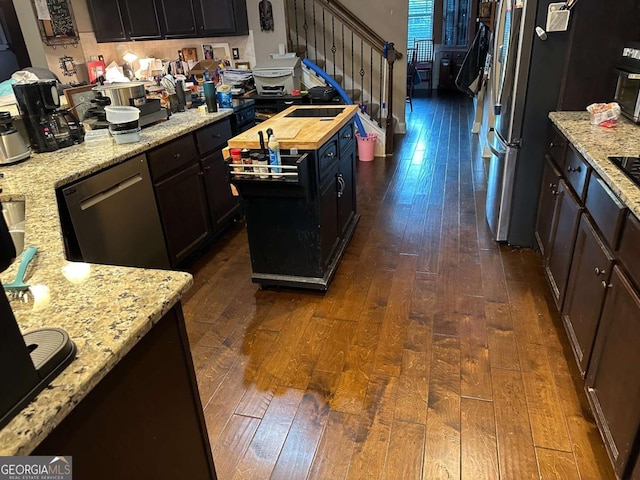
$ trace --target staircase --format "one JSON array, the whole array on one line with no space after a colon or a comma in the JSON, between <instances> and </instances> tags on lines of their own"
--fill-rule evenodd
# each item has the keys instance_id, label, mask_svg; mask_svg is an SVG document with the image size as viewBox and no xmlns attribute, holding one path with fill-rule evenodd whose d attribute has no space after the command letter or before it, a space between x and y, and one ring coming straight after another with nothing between
<instances>
[{"instance_id":1,"label":"staircase","mask_svg":"<svg viewBox=\"0 0 640 480\"><path fill-rule=\"evenodd\" d=\"M386 56L385 41L360 20L356 15L338 2L330 0L285 0L285 9L288 27L288 47L290 52L296 52L301 58L307 58L323 69L346 91L353 103L359 105L361 109L360 116L368 133L377 133L376 157L393 153L392 135L393 131L392 92L392 70L393 62L402 56L391 49ZM324 80L310 69L303 67L303 82L307 88L326 84Z\"/></svg>"}]
</instances>

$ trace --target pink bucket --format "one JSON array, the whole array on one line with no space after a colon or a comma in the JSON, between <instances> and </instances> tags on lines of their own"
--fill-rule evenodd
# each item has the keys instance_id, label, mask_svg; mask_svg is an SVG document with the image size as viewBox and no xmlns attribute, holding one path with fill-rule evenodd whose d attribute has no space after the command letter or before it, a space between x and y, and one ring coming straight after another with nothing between
<instances>
[{"instance_id":1,"label":"pink bucket","mask_svg":"<svg viewBox=\"0 0 640 480\"><path fill-rule=\"evenodd\" d=\"M373 133L368 133L365 137L361 137L359 133L356 133L356 136L358 148L358 157L360 161L373 161L374 157L375 147L377 139L377 134Z\"/></svg>"}]
</instances>

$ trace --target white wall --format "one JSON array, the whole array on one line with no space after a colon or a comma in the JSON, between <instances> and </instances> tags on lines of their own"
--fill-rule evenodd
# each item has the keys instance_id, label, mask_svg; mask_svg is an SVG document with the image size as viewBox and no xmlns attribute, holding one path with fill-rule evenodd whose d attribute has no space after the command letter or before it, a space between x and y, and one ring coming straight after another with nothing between
<instances>
[{"instance_id":1,"label":"white wall","mask_svg":"<svg viewBox=\"0 0 640 480\"><path fill-rule=\"evenodd\" d=\"M278 48L279 44L287 44L286 20L285 15L284 0L271 0L274 18L274 31L263 32L260 28L259 14L258 5L260 0L247 0L249 28L253 33L253 37L255 50L256 63L262 63L269 58L269 54L274 53L278 53Z\"/></svg>"}]
</instances>

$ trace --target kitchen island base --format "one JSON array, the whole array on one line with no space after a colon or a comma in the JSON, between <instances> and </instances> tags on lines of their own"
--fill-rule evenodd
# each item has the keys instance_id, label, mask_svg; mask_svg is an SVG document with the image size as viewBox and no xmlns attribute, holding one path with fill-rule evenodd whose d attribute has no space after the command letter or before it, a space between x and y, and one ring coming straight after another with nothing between
<instances>
[{"instance_id":1,"label":"kitchen island base","mask_svg":"<svg viewBox=\"0 0 640 480\"><path fill-rule=\"evenodd\" d=\"M355 214L352 218L352 222L348 226L344 236L340 241L336 248L335 254L326 269L323 276L301 276L280 274L252 273L252 282L259 284L261 288L278 287L286 287L310 289L326 291L344 255L352 237L355 231L356 226L360 218L360 214Z\"/></svg>"},{"instance_id":2,"label":"kitchen island base","mask_svg":"<svg viewBox=\"0 0 640 480\"><path fill-rule=\"evenodd\" d=\"M181 308L179 304L166 314L35 449L31 455L60 455L73 456L73 477L97 480L153 478L157 480L185 478L213 480L217 478L214 467Z\"/></svg>"}]
</instances>

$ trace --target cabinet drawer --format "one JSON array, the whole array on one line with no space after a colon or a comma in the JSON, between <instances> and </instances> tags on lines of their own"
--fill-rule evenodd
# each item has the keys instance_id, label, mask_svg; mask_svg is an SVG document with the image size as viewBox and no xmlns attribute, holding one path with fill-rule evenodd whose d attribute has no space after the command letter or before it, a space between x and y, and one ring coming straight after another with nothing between
<instances>
[{"instance_id":1,"label":"cabinet drawer","mask_svg":"<svg viewBox=\"0 0 640 480\"><path fill-rule=\"evenodd\" d=\"M574 191L581 201L584 201L585 195L585 190L588 175L590 168L588 164L576 150L570 145L567 150L564 168L564 175Z\"/></svg>"},{"instance_id":2,"label":"cabinet drawer","mask_svg":"<svg viewBox=\"0 0 640 480\"><path fill-rule=\"evenodd\" d=\"M331 167L336 164L338 157L338 138L336 134L320 148L318 152L318 165L319 177L321 181L331 172Z\"/></svg>"},{"instance_id":3,"label":"cabinet drawer","mask_svg":"<svg viewBox=\"0 0 640 480\"><path fill-rule=\"evenodd\" d=\"M354 124L355 123L351 122L341 128L338 134L339 139L340 151L342 152L347 146L350 142L354 140Z\"/></svg>"},{"instance_id":4,"label":"cabinet drawer","mask_svg":"<svg viewBox=\"0 0 640 480\"><path fill-rule=\"evenodd\" d=\"M223 147L232 136L231 125L229 119L224 120L210 125L201 129L196 132L196 138L198 149L201 155L203 155L215 149Z\"/></svg>"},{"instance_id":5,"label":"cabinet drawer","mask_svg":"<svg viewBox=\"0 0 640 480\"><path fill-rule=\"evenodd\" d=\"M626 208L604 182L600 177L592 173L588 183L587 194L585 202L586 207L601 233L603 238L612 250L616 248Z\"/></svg>"},{"instance_id":6,"label":"cabinet drawer","mask_svg":"<svg viewBox=\"0 0 640 480\"><path fill-rule=\"evenodd\" d=\"M621 237L620 246L618 253L618 259L629 275L636 286L640 285L640 221L633 215L629 214L626 219Z\"/></svg>"},{"instance_id":7,"label":"cabinet drawer","mask_svg":"<svg viewBox=\"0 0 640 480\"><path fill-rule=\"evenodd\" d=\"M548 153L557 166L562 170L564 169L565 158L566 156L567 142L566 138L560 132L556 127L552 125L550 130L550 139L548 149Z\"/></svg>"},{"instance_id":8,"label":"cabinet drawer","mask_svg":"<svg viewBox=\"0 0 640 480\"><path fill-rule=\"evenodd\" d=\"M193 161L197 160L198 156L194 140L192 135L187 135L162 146L148 153L148 159L151 176L154 181L163 177L173 171L177 170Z\"/></svg>"}]
</instances>

